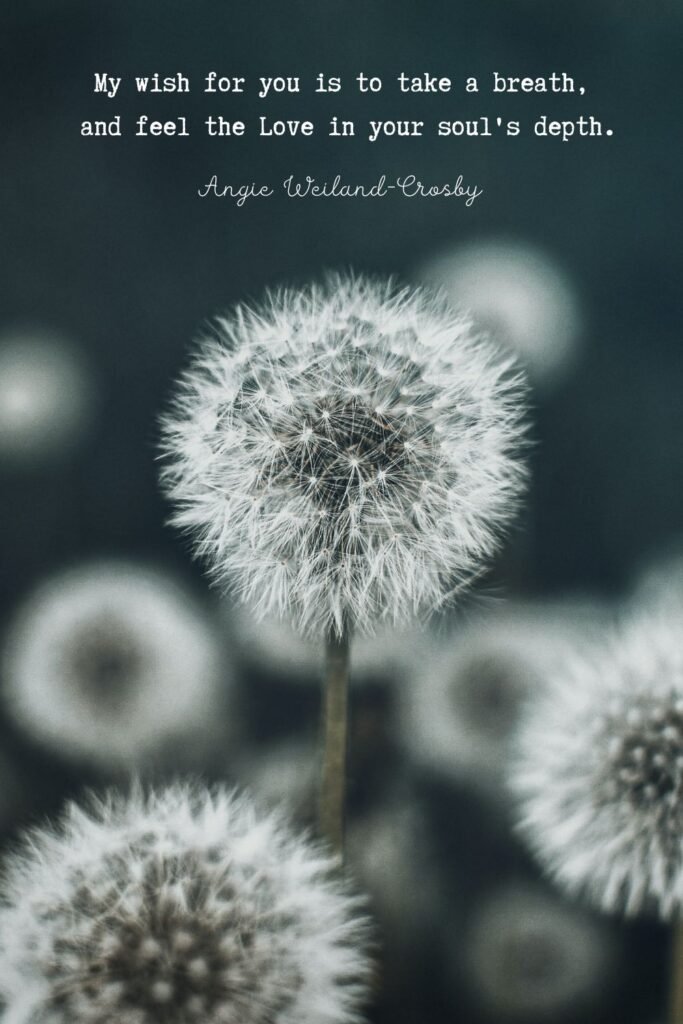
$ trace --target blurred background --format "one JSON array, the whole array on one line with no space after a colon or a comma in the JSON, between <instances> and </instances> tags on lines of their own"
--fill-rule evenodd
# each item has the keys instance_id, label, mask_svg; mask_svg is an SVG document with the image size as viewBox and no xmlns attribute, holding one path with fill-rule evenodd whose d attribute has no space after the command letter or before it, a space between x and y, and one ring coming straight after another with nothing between
<instances>
[{"instance_id":1,"label":"blurred background","mask_svg":"<svg viewBox=\"0 0 683 1024\"><path fill-rule=\"evenodd\" d=\"M429 637L378 640L358 652L353 707L350 830L350 864L372 896L385 943L372 1021L656 1022L664 1007L668 934L653 922L610 922L566 902L540 874L514 833L504 785L504 753L520 700L569 642L589 642L629 603L662 586L683 586L683 357L681 350L680 56L682 11L671 1L647 6L610 0L445 2L294 0L290 3L89 3L84 0L28 0L4 9L0 37L0 233L4 255L0 294L0 615L3 699L0 715L0 826L5 841L88 786L121 782L132 769L157 778L187 772L251 784L265 801L289 800L302 821L310 819L312 750L319 712L316 653L275 627L258 627L213 596L185 541L165 525L169 512L157 485L157 421L194 337L208 317L273 285L303 283L329 269L348 267L439 287L474 314L528 369L532 391L532 486L524 515L467 613ZM411 173L429 182L464 180L485 190L471 209L456 200L288 201L280 195L242 207L195 195L214 173L225 182L279 182L291 173L364 182ZM456 138L382 139L371 145L361 127L371 118L445 119L575 117L592 113L615 132L610 139ZM259 115L309 117L322 126L311 139L208 138L202 124L209 113L256 123ZM506 75L572 74L587 96L494 96L487 90L494 70ZM136 95L127 79L156 72L189 74L194 90L184 95ZM133 121L142 112L159 119L187 115L191 138L135 139ZM394 78L401 72L449 75L455 88L445 96L399 95ZM302 93L260 102L249 82L278 73L302 76ZM248 77L244 96L206 96L200 84L208 71ZM80 122L122 114L123 138L81 138ZM358 122L355 139L330 139L321 129L334 113ZM95 71L125 78L115 101L92 94ZM314 95L313 80L321 70L347 83L337 96ZM352 80L360 71L385 78L382 93L360 96ZM461 83L479 75L480 93L467 96Z\"/></svg>"}]
</instances>

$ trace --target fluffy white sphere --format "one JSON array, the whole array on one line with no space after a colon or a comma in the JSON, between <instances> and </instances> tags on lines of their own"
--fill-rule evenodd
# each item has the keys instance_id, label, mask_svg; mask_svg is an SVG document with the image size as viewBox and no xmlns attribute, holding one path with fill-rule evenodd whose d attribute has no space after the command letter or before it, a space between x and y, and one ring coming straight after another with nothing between
<instances>
[{"instance_id":1,"label":"fluffy white sphere","mask_svg":"<svg viewBox=\"0 0 683 1024\"><path fill-rule=\"evenodd\" d=\"M165 488L176 504L175 524L192 533L215 578L261 615L289 618L300 631L318 635L351 629L371 633L378 622L403 623L443 605L478 572L497 545L499 532L514 511L526 475L517 456L522 435L520 382L462 318L420 293L357 278L330 279L321 287L272 294L259 309L238 308L229 318L218 321L214 338L204 340L164 426Z\"/></svg>"},{"instance_id":2,"label":"fluffy white sphere","mask_svg":"<svg viewBox=\"0 0 683 1024\"><path fill-rule=\"evenodd\" d=\"M615 959L615 942L606 929L576 909L565 905L535 886L522 883L509 883L488 896L476 911L464 935L459 935L454 957L456 967L477 999L496 1019L525 1022L569 1019L603 994Z\"/></svg>"},{"instance_id":3,"label":"fluffy white sphere","mask_svg":"<svg viewBox=\"0 0 683 1024\"><path fill-rule=\"evenodd\" d=\"M3 696L10 712L23 729L58 752L110 769L136 765L174 739L181 750L183 740L208 734L224 694L231 690L232 676L216 632L199 606L164 573L125 562L94 562L58 575L39 586L19 611L7 637L2 658Z\"/></svg>"},{"instance_id":4,"label":"fluffy white sphere","mask_svg":"<svg viewBox=\"0 0 683 1024\"><path fill-rule=\"evenodd\" d=\"M511 783L519 800L520 827L541 860L557 881L570 891L585 891L600 908L633 913L653 907L665 918L683 908L683 648L679 622L660 619L632 622L602 650L575 656L555 678L551 687L531 707L519 733Z\"/></svg>"},{"instance_id":5,"label":"fluffy white sphere","mask_svg":"<svg viewBox=\"0 0 683 1024\"><path fill-rule=\"evenodd\" d=\"M75 442L85 426L92 409L93 390L92 383L77 350L59 336L48 332L18 331L0 336L0 459L13 462L38 460L52 456Z\"/></svg>"},{"instance_id":6,"label":"fluffy white sphere","mask_svg":"<svg viewBox=\"0 0 683 1024\"><path fill-rule=\"evenodd\" d=\"M470 311L474 318L514 351L537 384L551 384L561 377L577 354L581 320L578 301L571 283L549 255L526 243L506 240L492 240L472 243L447 250L424 265L419 272L419 277L430 285L440 287L453 303Z\"/></svg>"},{"instance_id":7,"label":"fluffy white sphere","mask_svg":"<svg viewBox=\"0 0 683 1024\"><path fill-rule=\"evenodd\" d=\"M138 793L129 799L111 797L87 813L72 804L58 828L36 831L11 859L4 879L0 924L0 996L6 1001L5 1024L182 1024L346 1024L357 1020L370 968L365 949L367 924L358 911L358 901L332 873L332 862L320 850L286 830L275 816L258 817L249 801L226 793L175 787L146 798Z\"/></svg>"}]
</instances>

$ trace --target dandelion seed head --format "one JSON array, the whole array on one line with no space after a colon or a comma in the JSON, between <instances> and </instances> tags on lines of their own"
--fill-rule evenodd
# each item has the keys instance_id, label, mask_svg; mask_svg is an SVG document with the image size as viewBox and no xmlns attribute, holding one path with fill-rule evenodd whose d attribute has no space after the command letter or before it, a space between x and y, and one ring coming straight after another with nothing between
<instances>
[{"instance_id":1,"label":"dandelion seed head","mask_svg":"<svg viewBox=\"0 0 683 1024\"><path fill-rule=\"evenodd\" d=\"M317 849L287 831L275 816L258 817L249 801L220 790L212 794L176 786L148 797L110 798L88 813L72 806L58 830L37 831L9 864L0 914L0 991L15 1024L44 1019L56 1024L88 1021L94 1024L192 1024L352 1024L367 982L366 925L355 899L331 873L331 861Z\"/></svg>"},{"instance_id":2,"label":"dandelion seed head","mask_svg":"<svg viewBox=\"0 0 683 1024\"><path fill-rule=\"evenodd\" d=\"M230 689L231 675L218 636L201 608L164 573L126 562L95 562L58 574L39 586L18 612L4 645L2 664L4 699L11 714L28 733L59 752L108 768L124 767L158 751L164 743L204 731L219 702L219 692Z\"/></svg>"},{"instance_id":3,"label":"dandelion seed head","mask_svg":"<svg viewBox=\"0 0 683 1024\"><path fill-rule=\"evenodd\" d=\"M81 435L92 409L93 387L83 362L75 348L60 336L49 332L25 329L3 334L0 338L0 459L11 463L36 461L49 458L67 449Z\"/></svg>"},{"instance_id":4,"label":"dandelion seed head","mask_svg":"<svg viewBox=\"0 0 683 1024\"><path fill-rule=\"evenodd\" d=\"M446 251L424 265L419 272L419 277L430 285L442 288L451 302L470 311L475 320L491 331L494 336L513 350L537 385L551 385L561 378L577 355L581 324L579 304L570 280L547 254L526 243L502 240L471 243Z\"/></svg>"},{"instance_id":5,"label":"dandelion seed head","mask_svg":"<svg viewBox=\"0 0 683 1024\"><path fill-rule=\"evenodd\" d=\"M498 1019L527 1021L534 1020L557 1020L594 1001L608 981L615 957L615 949L609 933L586 915L552 897L539 888L519 883L509 883L487 897L475 913L463 943L456 953L456 961L480 1003Z\"/></svg>"},{"instance_id":6,"label":"dandelion seed head","mask_svg":"<svg viewBox=\"0 0 683 1024\"><path fill-rule=\"evenodd\" d=\"M649 617L625 624L612 643L586 657L577 655L543 698L531 706L517 742L511 782L519 801L520 827L551 874L571 892L583 891L603 910L631 913L656 909L666 919L683 904L683 652L677 623Z\"/></svg>"},{"instance_id":7,"label":"dandelion seed head","mask_svg":"<svg viewBox=\"0 0 683 1024\"><path fill-rule=\"evenodd\" d=\"M364 633L385 619L399 624L441 606L480 569L497 545L499 533L514 511L526 475L517 454L522 437L520 380L466 322L422 293L361 279L329 279L323 286L271 295L262 309L238 309L231 319L219 321L215 338L203 342L164 426L164 487L176 504L175 523L192 533L215 578L263 616L287 617L303 633L319 634L353 627Z\"/></svg>"},{"instance_id":8,"label":"dandelion seed head","mask_svg":"<svg viewBox=\"0 0 683 1024\"><path fill-rule=\"evenodd\" d=\"M510 601L482 611L445 635L414 646L410 669L399 689L399 726L401 742L417 762L460 783L466 782L496 800L507 796L504 782L510 753L510 745L526 702L542 691L567 656L595 639L596 623L602 616L594 602L583 600L538 603Z\"/></svg>"}]
</instances>

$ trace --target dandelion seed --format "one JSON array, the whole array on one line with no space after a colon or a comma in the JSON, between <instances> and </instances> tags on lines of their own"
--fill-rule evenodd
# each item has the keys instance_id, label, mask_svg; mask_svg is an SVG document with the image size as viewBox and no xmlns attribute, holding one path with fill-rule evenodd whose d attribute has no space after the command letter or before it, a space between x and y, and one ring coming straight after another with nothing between
<instances>
[{"instance_id":1,"label":"dandelion seed","mask_svg":"<svg viewBox=\"0 0 683 1024\"><path fill-rule=\"evenodd\" d=\"M24 331L3 334L0 338L0 460L13 463L36 461L54 456L68 449L81 435L92 410L93 388L83 363L76 350L59 336L45 332Z\"/></svg>"},{"instance_id":2,"label":"dandelion seed","mask_svg":"<svg viewBox=\"0 0 683 1024\"><path fill-rule=\"evenodd\" d=\"M110 769L126 768L160 752L167 743L202 737L216 717L223 695L231 690L231 674L215 632L195 602L162 573L125 563L105 562L89 564L56 576L39 587L18 614L7 639L2 663L5 701L13 717L27 732L56 751Z\"/></svg>"},{"instance_id":3,"label":"dandelion seed","mask_svg":"<svg viewBox=\"0 0 683 1024\"><path fill-rule=\"evenodd\" d=\"M536 383L549 386L562 377L577 354L580 331L580 315L577 299L570 281L545 253L527 244L501 240L474 243L447 251L425 265L418 274L429 285L440 287L455 305L466 309L501 342L513 350Z\"/></svg>"},{"instance_id":4,"label":"dandelion seed","mask_svg":"<svg viewBox=\"0 0 683 1024\"><path fill-rule=\"evenodd\" d=\"M632 913L655 907L665 919L683 907L683 653L678 622L645 619L623 626L620 635L602 650L574 657L536 704L532 704L520 731L512 773L512 787L519 800L520 828L552 876L570 892L583 891L602 909Z\"/></svg>"},{"instance_id":5,"label":"dandelion seed","mask_svg":"<svg viewBox=\"0 0 683 1024\"><path fill-rule=\"evenodd\" d=\"M89 813L72 805L58 829L36 831L8 863L0 912L0 995L5 999L7 1018L15 1024L28 1024L39 1019L61 1024L87 1020L99 1024L302 1024L349 1024L357 1020L369 973L366 926L356 899L332 873L331 861L315 847L289 833L275 816L258 818L249 802L220 790L212 793L176 786L150 797L108 798Z\"/></svg>"},{"instance_id":6,"label":"dandelion seed","mask_svg":"<svg viewBox=\"0 0 683 1024\"><path fill-rule=\"evenodd\" d=\"M422 294L364 280L333 278L322 287L273 294L260 310L238 309L231 318L218 321L215 338L203 342L164 427L164 486L177 507L174 522L194 535L198 553L206 559L216 580L253 608L259 617L287 618L303 633L371 632L379 622L406 623L447 603L478 571L497 546L499 534L515 509L526 476L517 454L522 437L520 380L472 330L467 322ZM270 396L266 414L258 397L262 390Z\"/></svg>"},{"instance_id":7,"label":"dandelion seed","mask_svg":"<svg viewBox=\"0 0 683 1024\"><path fill-rule=\"evenodd\" d=\"M607 929L575 909L564 905L541 889L528 885L511 883L488 896L475 914L464 940L460 939L454 957L456 966L482 1006L498 1020L543 1021L562 1019L603 998L616 958L616 946Z\"/></svg>"}]
</instances>

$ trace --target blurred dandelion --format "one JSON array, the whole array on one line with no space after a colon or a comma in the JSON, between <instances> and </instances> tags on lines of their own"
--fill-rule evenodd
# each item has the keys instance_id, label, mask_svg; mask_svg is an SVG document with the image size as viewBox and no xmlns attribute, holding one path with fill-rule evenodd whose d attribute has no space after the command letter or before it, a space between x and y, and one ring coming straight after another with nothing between
<instances>
[{"instance_id":1,"label":"blurred dandelion","mask_svg":"<svg viewBox=\"0 0 683 1024\"><path fill-rule=\"evenodd\" d=\"M182 786L144 797L138 792L130 798L110 797L87 812L72 804L58 828L35 831L8 863L0 918L0 988L11 1024L28 1024L39 1019L57 1024L90 1021L99 1024L234 1024L344 1024L356 1021L370 971L366 950L366 923L357 900L331 872L331 861L309 843L289 833L275 816L257 817L249 800L218 790L213 793Z\"/></svg>"},{"instance_id":2,"label":"blurred dandelion","mask_svg":"<svg viewBox=\"0 0 683 1024\"><path fill-rule=\"evenodd\" d=\"M540 603L510 602L481 613L447 635L417 647L412 662L412 673L400 690L399 721L401 743L415 761L460 783L465 782L496 798L505 797L505 781L512 741L525 702L544 688L549 678L577 646L582 650L591 638L596 642L599 621L605 616L594 602L580 599Z\"/></svg>"},{"instance_id":3,"label":"blurred dandelion","mask_svg":"<svg viewBox=\"0 0 683 1024\"><path fill-rule=\"evenodd\" d=\"M78 351L58 334L25 329L0 335L0 460L13 463L30 462L46 459L67 450L80 436L92 411L93 399L93 385Z\"/></svg>"},{"instance_id":4,"label":"blurred dandelion","mask_svg":"<svg viewBox=\"0 0 683 1024\"><path fill-rule=\"evenodd\" d=\"M428 825L419 803L410 793L400 790L391 794L378 806L350 823L347 850L349 866L368 894L373 917L377 920L382 942L382 951L385 956L415 948L435 926L440 916L439 878L436 855L431 844Z\"/></svg>"},{"instance_id":5,"label":"blurred dandelion","mask_svg":"<svg viewBox=\"0 0 683 1024\"><path fill-rule=\"evenodd\" d=\"M520 730L512 774L512 787L519 800L520 826L545 867L569 892L584 891L603 909L632 913L655 906L664 918L680 912L683 901L683 653L678 622L646 617L623 626L619 635L601 650L576 655L532 706Z\"/></svg>"},{"instance_id":6,"label":"blurred dandelion","mask_svg":"<svg viewBox=\"0 0 683 1024\"><path fill-rule=\"evenodd\" d=\"M578 300L570 281L546 253L526 243L501 239L472 243L447 250L426 263L418 272L418 276L428 284L442 289L455 306L469 310L474 318L514 351L537 385L552 385L564 375L577 353L581 322Z\"/></svg>"},{"instance_id":7,"label":"blurred dandelion","mask_svg":"<svg viewBox=\"0 0 683 1024\"><path fill-rule=\"evenodd\" d=\"M95 562L60 574L41 585L20 610L6 640L3 656L4 697L10 712L23 729L54 750L108 769L124 769L158 753L174 740L174 761L190 739L203 745L217 717L223 699L230 697L232 677L217 635L204 613L170 578L157 571L122 562Z\"/></svg>"},{"instance_id":8,"label":"blurred dandelion","mask_svg":"<svg viewBox=\"0 0 683 1024\"><path fill-rule=\"evenodd\" d=\"M487 896L475 913L463 941L460 935L455 953L455 964L480 1004L498 1020L549 1021L570 1018L603 997L616 961L616 944L609 931L586 915L545 893L541 888L522 883L510 883Z\"/></svg>"}]
</instances>

